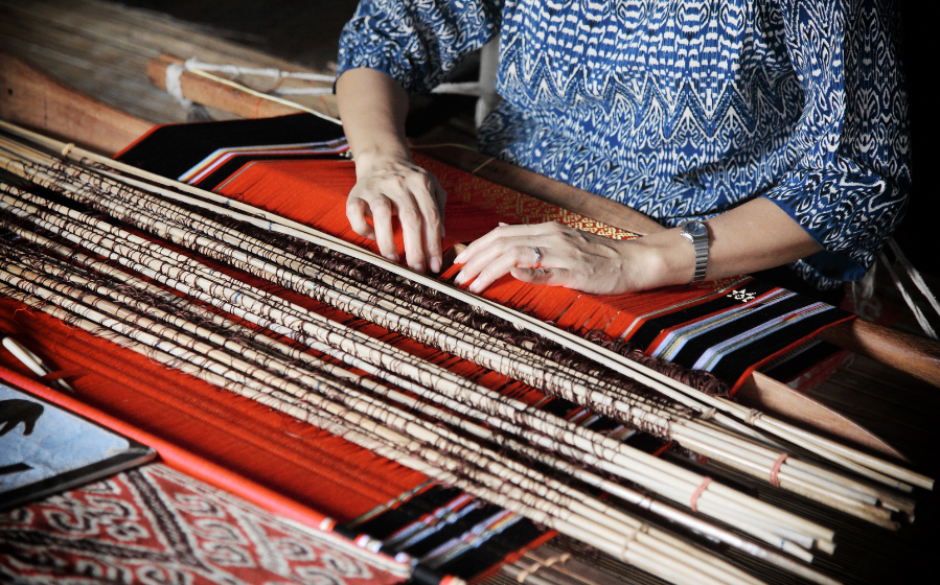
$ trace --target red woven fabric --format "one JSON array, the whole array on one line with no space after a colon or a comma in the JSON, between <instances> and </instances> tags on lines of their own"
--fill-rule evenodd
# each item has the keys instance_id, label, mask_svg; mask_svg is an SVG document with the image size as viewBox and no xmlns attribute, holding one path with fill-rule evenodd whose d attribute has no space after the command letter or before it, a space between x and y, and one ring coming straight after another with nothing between
<instances>
[{"instance_id":1,"label":"red woven fabric","mask_svg":"<svg viewBox=\"0 0 940 585\"><path fill-rule=\"evenodd\" d=\"M145 357L85 333L37 311L26 310L15 301L0 298L0 328L29 347L54 368L85 373L72 381L77 400L283 495L303 505L345 522L426 481L425 477L271 409L155 363ZM0 364L32 379L33 375L3 348L0 352Z\"/></svg>"}]
</instances>

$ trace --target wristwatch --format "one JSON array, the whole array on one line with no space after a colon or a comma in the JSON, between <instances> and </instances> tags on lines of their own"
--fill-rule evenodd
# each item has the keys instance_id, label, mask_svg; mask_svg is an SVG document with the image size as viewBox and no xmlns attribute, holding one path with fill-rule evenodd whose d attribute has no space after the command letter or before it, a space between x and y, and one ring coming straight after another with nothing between
<instances>
[{"instance_id":1,"label":"wristwatch","mask_svg":"<svg viewBox=\"0 0 940 585\"><path fill-rule=\"evenodd\" d=\"M704 281L707 269L709 246L709 235L707 227L703 222L696 220L680 223L681 231L679 233L693 245L695 256L695 265L694 274L690 284L696 283Z\"/></svg>"}]
</instances>

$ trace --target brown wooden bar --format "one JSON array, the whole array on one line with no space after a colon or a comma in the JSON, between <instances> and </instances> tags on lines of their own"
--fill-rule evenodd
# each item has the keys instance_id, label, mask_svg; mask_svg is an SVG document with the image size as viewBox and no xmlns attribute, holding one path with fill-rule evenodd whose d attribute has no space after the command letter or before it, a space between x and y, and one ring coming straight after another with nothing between
<instances>
[{"instance_id":1,"label":"brown wooden bar","mask_svg":"<svg viewBox=\"0 0 940 585\"><path fill-rule=\"evenodd\" d=\"M41 131L51 136L73 142L83 147L100 152L115 153L147 132L154 125L110 107L87 95L78 92L64 84L47 76L28 63L0 52L0 117L7 120Z\"/></svg>"},{"instance_id":2,"label":"brown wooden bar","mask_svg":"<svg viewBox=\"0 0 940 585\"><path fill-rule=\"evenodd\" d=\"M180 77L181 90L186 98L203 105L211 105L215 108L248 119L272 117L297 113L297 108L279 102L266 99L245 93L236 88L218 83L208 78L185 70ZM185 60L179 57L164 53L159 58L148 61L147 68L147 78L156 86L166 90L166 75L167 67L173 64L182 65ZM324 113L330 112L328 107L325 103L322 109Z\"/></svg>"}]
</instances>

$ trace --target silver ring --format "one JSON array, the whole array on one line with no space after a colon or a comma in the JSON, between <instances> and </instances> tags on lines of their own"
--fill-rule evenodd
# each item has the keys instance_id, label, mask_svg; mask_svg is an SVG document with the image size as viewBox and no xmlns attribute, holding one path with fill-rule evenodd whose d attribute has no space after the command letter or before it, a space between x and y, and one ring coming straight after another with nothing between
<instances>
[{"instance_id":1,"label":"silver ring","mask_svg":"<svg viewBox=\"0 0 940 585\"><path fill-rule=\"evenodd\" d=\"M532 268L536 268L536 269L540 267L540 261L542 256L540 251L538 247L532 247L534 258L534 260Z\"/></svg>"}]
</instances>

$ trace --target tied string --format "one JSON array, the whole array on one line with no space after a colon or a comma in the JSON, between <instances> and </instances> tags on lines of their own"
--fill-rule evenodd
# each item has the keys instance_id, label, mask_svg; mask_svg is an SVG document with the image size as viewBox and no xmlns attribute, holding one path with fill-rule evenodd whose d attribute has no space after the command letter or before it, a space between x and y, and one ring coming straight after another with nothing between
<instances>
[{"instance_id":1,"label":"tied string","mask_svg":"<svg viewBox=\"0 0 940 585\"><path fill-rule=\"evenodd\" d=\"M750 426L754 426L759 419L764 415L760 410L756 409L750 409L745 415L745 422Z\"/></svg>"},{"instance_id":2,"label":"tied string","mask_svg":"<svg viewBox=\"0 0 940 585\"><path fill-rule=\"evenodd\" d=\"M771 469L770 474L769 481L772 486L776 488L780 487L779 479L778 475L782 465L788 457L788 453L781 453L775 462Z\"/></svg>"},{"instance_id":3,"label":"tied string","mask_svg":"<svg viewBox=\"0 0 940 585\"><path fill-rule=\"evenodd\" d=\"M75 146L75 144L73 143L67 143L63 148L61 152L61 156L63 159L67 159L69 155Z\"/></svg>"},{"instance_id":4,"label":"tied string","mask_svg":"<svg viewBox=\"0 0 940 585\"><path fill-rule=\"evenodd\" d=\"M693 512L698 512L697 503L698 500L708 486L713 480L711 477L706 476L701 483L692 494L690 498L690 507Z\"/></svg>"}]
</instances>

